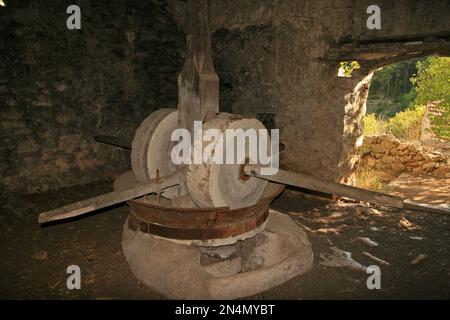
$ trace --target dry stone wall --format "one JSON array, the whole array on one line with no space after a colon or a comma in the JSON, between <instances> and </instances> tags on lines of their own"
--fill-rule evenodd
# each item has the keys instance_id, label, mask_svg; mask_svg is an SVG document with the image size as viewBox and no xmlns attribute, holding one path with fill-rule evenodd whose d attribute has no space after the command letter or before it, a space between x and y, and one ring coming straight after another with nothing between
<instances>
[{"instance_id":1,"label":"dry stone wall","mask_svg":"<svg viewBox=\"0 0 450 320\"><path fill-rule=\"evenodd\" d=\"M400 141L391 135L383 135L379 136L368 136L364 138L364 142L361 151L362 154L360 166L375 170L388 172L394 175L404 172L408 172L414 174L419 174L430 173L437 176L450 177L450 158L444 154L427 146L424 146L417 142Z\"/></svg>"}]
</instances>

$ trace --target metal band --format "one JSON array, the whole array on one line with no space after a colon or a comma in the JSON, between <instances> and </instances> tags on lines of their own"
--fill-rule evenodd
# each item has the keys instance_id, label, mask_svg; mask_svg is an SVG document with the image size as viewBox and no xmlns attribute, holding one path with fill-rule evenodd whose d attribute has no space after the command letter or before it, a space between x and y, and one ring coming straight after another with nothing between
<instances>
[{"instance_id":1,"label":"metal band","mask_svg":"<svg viewBox=\"0 0 450 320\"><path fill-rule=\"evenodd\" d=\"M284 188L284 185L270 184L261 200L253 206L231 210L227 208L174 208L151 204L142 200L131 200L127 202L130 207L130 215L128 221L129 228L134 231L138 231L169 238L183 240L197 240L220 239L236 236L255 229L266 221L269 210L269 206L273 199L281 193Z\"/></svg>"}]
</instances>

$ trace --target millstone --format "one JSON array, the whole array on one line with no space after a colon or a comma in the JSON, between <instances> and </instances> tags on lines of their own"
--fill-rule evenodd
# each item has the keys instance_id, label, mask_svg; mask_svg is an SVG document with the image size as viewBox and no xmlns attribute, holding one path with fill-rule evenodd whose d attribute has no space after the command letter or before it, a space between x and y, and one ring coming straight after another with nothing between
<instances>
[{"instance_id":1,"label":"millstone","mask_svg":"<svg viewBox=\"0 0 450 320\"><path fill-rule=\"evenodd\" d=\"M267 185L267 181L243 175L243 168L244 164L227 164L207 163L197 164L193 163L188 166L185 176L187 188L192 199L200 208L222 207L239 208L254 205L261 197ZM226 113L219 113L213 118L203 124L203 132L209 129L218 129L225 138L227 129L265 129L264 125L257 119ZM237 155L237 144L235 139L229 141L224 138L224 144L223 149L225 154L234 147L234 154ZM209 142L203 142L203 150L209 147L211 151L219 142L219 138ZM246 142L245 153L245 157L248 158L249 154L248 142ZM268 136L266 141L271 142ZM191 150L195 151L195 147Z\"/></svg>"},{"instance_id":2,"label":"millstone","mask_svg":"<svg viewBox=\"0 0 450 320\"><path fill-rule=\"evenodd\" d=\"M136 131L132 144L131 157L132 169L137 181L142 183L158 177L168 176L176 170L176 167L171 160L170 156L172 148L174 144L171 140L171 134L177 127L177 110L172 108L163 108L152 113L141 123ZM178 195L178 187L173 187L163 191L162 195L170 199Z\"/></svg>"}]
</instances>

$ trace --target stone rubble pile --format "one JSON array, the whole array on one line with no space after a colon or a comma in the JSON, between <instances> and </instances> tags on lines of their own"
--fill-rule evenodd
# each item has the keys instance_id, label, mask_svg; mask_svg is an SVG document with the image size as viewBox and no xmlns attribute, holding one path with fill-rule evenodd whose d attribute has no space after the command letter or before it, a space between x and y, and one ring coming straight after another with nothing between
<instances>
[{"instance_id":1,"label":"stone rubble pile","mask_svg":"<svg viewBox=\"0 0 450 320\"><path fill-rule=\"evenodd\" d=\"M379 136L368 136L364 137L364 142L361 148L361 166L372 169L394 173L409 172L415 174L431 173L437 176L450 176L450 158L442 153L427 146L424 146L417 142L405 141L400 141L392 135L381 135Z\"/></svg>"}]
</instances>

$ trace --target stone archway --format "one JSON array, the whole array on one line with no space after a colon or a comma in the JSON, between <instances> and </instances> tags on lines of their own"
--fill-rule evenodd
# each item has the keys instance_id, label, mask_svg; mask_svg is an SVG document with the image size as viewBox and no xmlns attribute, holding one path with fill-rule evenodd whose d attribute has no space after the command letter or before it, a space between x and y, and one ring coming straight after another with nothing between
<instances>
[{"instance_id":1,"label":"stone archway","mask_svg":"<svg viewBox=\"0 0 450 320\"><path fill-rule=\"evenodd\" d=\"M374 46L367 44L357 48L346 48L345 45L339 49L330 51L330 55L336 54L336 57L346 58L359 63L362 66L352 74L353 81L357 82L353 90L344 96L345 102L345 110L343 136L343 160L340 164L340 182L348 184L354 184L355 180L355 173L360 157L357 150L362 145L363 139L363 118L366 113L366 103L374 70L379 68L411 59L424 57L432 55L441 56L448 56L450 51L449 43L445 41L430 41L424 44L421 40L406 38L397 42L382 44L375 42Z\"/></svg>"}]
</instances>

